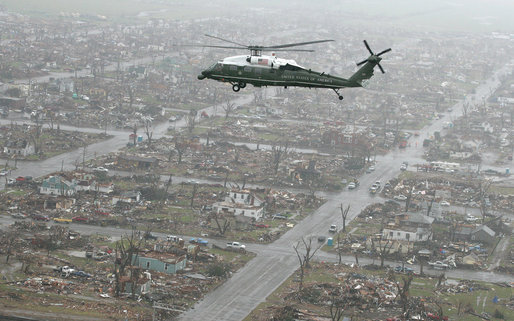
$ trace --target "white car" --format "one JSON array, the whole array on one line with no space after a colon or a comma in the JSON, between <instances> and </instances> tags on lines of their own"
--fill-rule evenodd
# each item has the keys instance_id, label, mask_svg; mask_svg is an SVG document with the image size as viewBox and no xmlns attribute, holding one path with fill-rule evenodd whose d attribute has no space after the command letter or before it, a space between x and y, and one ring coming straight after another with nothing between
<instances>
[{"instance_id":1,"label":"white car","mask_svg":"<svg viewBox=\"0 0 514 321\"><path fill-rule=\"evenodd\" d=\"M8 173L8 171L4 170L2 171L0 171L0 176L6 176Z\"/></svg>"},{"instance_id":2,"label":"white car","mask_svg":"<svg viewBox=\"0 0 514 321\"><path fill-rule=\"evenodd\" d=\"M348 189L355 189L356 188L356 184L354 182L350 182L348 185Z\"/></svg>"},{"instance_id":3,"label":"white car","mask_svg":"<svg viewBox=\"0 0 514 321\"><path fill-rule=\"evenodd\" d=\"M108 172L109 170L107 168L103 167L97 167L92 170L96 171L103 172Z\"/></svg>"},{"instance_id":4,"label":"white car","mask_svg":"<svg viewBox=\"0 0 514 321\"><path fill-rule=\"evenodd\" d=\"M446 207L450 206L450 203L446 201L441 201L440 204L441 206L445 206Z\"/></svg>"},{"instance_id":5,"label":"white car","mask_svg":"<svg viewBox=\"0 0 514 321\"><path fill-rule=\"evenodd\" d=\"M402 201L406 201L407 199L407 197L401 194L399 195L397 195L393 197L395 199L393 200Z\"/></svg>"}]
</instances>

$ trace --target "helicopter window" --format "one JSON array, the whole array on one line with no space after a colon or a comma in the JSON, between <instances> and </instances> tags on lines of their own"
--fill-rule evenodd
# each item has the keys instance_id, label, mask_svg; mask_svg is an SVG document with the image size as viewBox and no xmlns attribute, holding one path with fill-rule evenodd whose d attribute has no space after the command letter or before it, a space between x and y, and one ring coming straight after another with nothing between
<instances>
[{"instance_id":1,"label":"helicopter window","mask_svg":"<svg viewBox=\"0 0 514 321\"><path fill-rule=\"evenodd\" d=\"M284 70L288 70L295 71L302 70L302 68L300 67L288 64L282 66L280 66L280 69Z\"/></svg>"},{"instance_id":2,"label":"helicopter window","mask_svg":"<svg viewBox=\"0 0 514 321\"><path fill-rule=\"evenodd\" d=\"M237 70L237 66L233 65L231 66L230 67L231 72L232 71L236 71Z\"/></svg>"},{"instance_id":3,"label":"helicopter window","mask_svg":"<svg viewBox=\"0 0 514 321\"><path fill-rule=\"evenodd\" d=\"M261 74L262 73L262 69L260 68L255 68L254 70L256 74Z\"/></svg>"},{"instance_id":4,"label":"helicopter window","mask_svg":"<svg viewBox=\"0 0 514 321\"><path fill-rule=\"evenodd\" d=\"M252 70L252 68L248 66L245 66L244 69L245 72L251 72Z\"/></svg>"}]
</instances>

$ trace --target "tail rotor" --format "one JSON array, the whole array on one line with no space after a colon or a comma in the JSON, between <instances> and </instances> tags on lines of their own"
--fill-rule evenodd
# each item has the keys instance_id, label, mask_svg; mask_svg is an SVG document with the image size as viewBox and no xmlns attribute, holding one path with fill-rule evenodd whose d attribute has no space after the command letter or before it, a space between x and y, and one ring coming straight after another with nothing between
<instances>
[{"instance_id":1,"label":"tail rotor","mask_svg":"<svg viewBox=\"0 0 514 321\"><path fill-rule=\"evenodd\" d=\"M382 73L385 73L384 69L382 67L379 62L383 58L380 58L380 56L392 50L391 48L384 50L377 54L374 54L367 42L366 40L363 41L365 46L370 53L371 55L370 57L356 64L359 66L366 63L367 62L375 62L378 66Z\"/></svg>"}]
</instances>

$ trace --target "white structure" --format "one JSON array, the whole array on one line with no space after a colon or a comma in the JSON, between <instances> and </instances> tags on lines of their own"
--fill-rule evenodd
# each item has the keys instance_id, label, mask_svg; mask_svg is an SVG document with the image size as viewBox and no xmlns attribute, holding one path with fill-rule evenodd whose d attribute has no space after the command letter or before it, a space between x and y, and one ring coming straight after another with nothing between
<instances>
[{"instance_id":1,"label":"white structure","mask_svg":"<svg viewBox=\"0 0 514 321\"><path fill-rule=\"evenodd\" d=\"M225 197L225 201L213 204L213 208L217 213L224 212L233 214L235 216L242 215L246 217L257 219L255 220L262 218L263 214L263 201L257 197L247 190L232 190L229 195Z\"/></svg>"},{"instance_id":2,"label":"white structure","mask_svg":"<svg viewBox=\"0 0 514 321\"><path fill-rule=\"evenodd\" d=\"M31 155L35 153L35 150L34 146L27 141L25 140L19 140L15 141L8 141L4 147L4 153L10 155L18 155L26 157L26 156Z\"/></svg>"}]
</instances>

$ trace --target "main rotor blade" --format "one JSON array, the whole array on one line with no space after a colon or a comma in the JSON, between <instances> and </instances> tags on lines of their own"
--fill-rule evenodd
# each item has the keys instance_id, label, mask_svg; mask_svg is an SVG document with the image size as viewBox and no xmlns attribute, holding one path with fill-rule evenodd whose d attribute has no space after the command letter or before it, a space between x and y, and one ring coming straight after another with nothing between
<instances>
[{"instance_id":1,"label":"main rotor blade","mask_svg":"<svg viewBox=\"0 0 514 321\"><path fill-rule=\"evenodd\" d=\"M370 48L366 40L363 40L364 43L366 47L370 53L371 55L375 55L374 54Z\"/></svg>"},{"instance_id":2,"label":"main rotor blade","mask_svg":"<svg viewBox=\"0 0 514 321\"><path fill-rule=\"evenodd\" d=\"M377 64L382 73L384 74L385 72L381 65L379 64Z\"/></svg>"},{"instance_id":3,"label":"main rotor blade","mask_svg":"<svg viewBox=\"0 0 514 321\"><path fill-rule=\"evenodd\" d=\"M321 40L298 43L284 44L282 45L270 46L262 47L265 48L285 48L289 47L300 46L317 43L330 42L335 41L334 40L327 40Z\"/></svg>"},{"instance_id":4,"label":"main rotor blade","mask_svg":"<svg viewBox=\"0 0 514 321\"><path fill-rule=\"evenodd\" d=\"M389 48L385 50L384 50L381 52L375 55L378 56L379 56L392 50L393 49Z\"/></svg>"},{"instance_id":5,"label":"main rotor blade","mask_svg":"<svg viewBox=\"0 0 514 321\"><path fill-rule=\"evenodd\" d=\"M266 48L262 49L259 50L263 51L281 52L290 52L294 51L299 52L314 52L314 50L300 49L279 49L269 48Z\"/></svg>"},{"instance_id":6,"label":"main rotor blade","mask_svg":"<svg viewBox=\"0 0 514 321\"><path fill-rule=\"evenodd\" d=\"M358 63L357 62L357 66L359 66L367 62L369 60L367 59L362 61Z\"/></svg>"},{"instance_id":7,"label":"main rotor blade","mask_svg":"<svg viewBox=\"0 0 514 321\"><path fill-rule=\"evenodd\" d=\"M247 45L241 44L236 42L225 39L215 36L210 35L208 34L204 34L205 36L216 39L226 42L238 45L246 48L247 47L249 46Z\"/></svg>"},{"instance_id":8,"label":"main rotor blade","mask_svg":"<svg viewBox=\"0 0 514 321\"><path fill-rule=\"evenodd\" d=\"M238 47L224 46L208 45L196 45L197 47L203 47L216 48L233 49L247 49L247 47ZM191 45L191 46L195 46L195 45Z\"/></svg>"}]
</instances>

